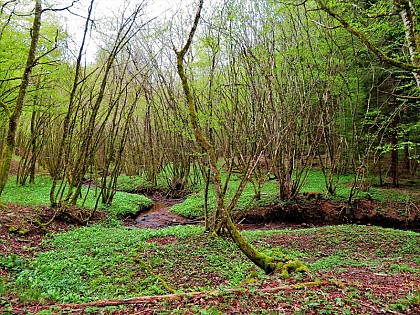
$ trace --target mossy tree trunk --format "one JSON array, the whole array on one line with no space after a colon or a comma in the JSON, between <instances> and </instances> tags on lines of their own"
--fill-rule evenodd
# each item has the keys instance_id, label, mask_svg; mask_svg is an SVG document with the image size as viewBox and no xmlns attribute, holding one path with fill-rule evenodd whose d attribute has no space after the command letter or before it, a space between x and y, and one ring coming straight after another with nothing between
<instances>
[{"instance_id":1,"label":"mossy tree trunk","mask_svg":"<svg viewBox=\"0 0 420 315\"><path fill-rule=\"evenodd\" d=\"M12 158L16 144L16 136L20 117L22 113L31 76L32 70L36 63L36 52L40 33L42 9L41 0L36 0L35 5L35 10L32 28L31 31L31 41L25 68L23 73L14 109L9 109L6 104L1 104L8 117L8 127L5 146L2 151L0 162L0 196L3 191L8 178Z\"/></svg>"},{"instance_id":2,"label":"mossy tree trunk","mask_svg":"<svg viewBox=\"0 0 420 315\"><path fill-rule=\"evenodd\" d=\"M194 98L191 91L184 66L184 58L190 47L199 22L204 0L200 0L193 24L186 42L180 51L174 48L177 59L177 71L180 78L187 103L190 122L193 130L196 142L208 156L209 160L209 164L216 193L217 210L220 215L222 220L219 226L223 225L228 231L233 240L243 253L256 265L262 269L268 274L280 269L284 276L288 276L288 271L292 269L299 271L307 270L307 267L298 261L292 260L285 256L281 257L271 257L259 251L255 248L244 238L235 225L232 219L231 213L251 176L256 164L258 161L253 160L233 199L227 206L225 202L225 190L223 189L219 167L217 163L217 150L212 142L205 137L198 120Z\"/></svg>"}]
</instances>

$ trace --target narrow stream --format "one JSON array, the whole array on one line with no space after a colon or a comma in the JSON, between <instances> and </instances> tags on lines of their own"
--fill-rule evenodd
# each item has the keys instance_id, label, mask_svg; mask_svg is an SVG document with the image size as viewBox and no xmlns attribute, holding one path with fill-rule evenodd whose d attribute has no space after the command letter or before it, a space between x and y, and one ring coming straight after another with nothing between
<instances>
[{"instance_id":1,"label":"narrow stream","mask_svg":"<svg viewBox=\"0 0 420 315\"><path fill-rule=\"evenodd\" d=\"M154 212L158 212L162 209L163 209L170 206L166 203L162 201L155 201L150 209L146 210L147 211L142 212L137 216L136 221L141 220L142 217L147 216L154 213Z\"/></svg>"},{"instance_id":2,"label":"narrow stream","mask_svg":"<svg viewBox=\"0 0 420 315\"><path fill-rule=\"evenodd\" d=\"M175 213L170 212L171 207L175 204L181 202L178 200L172 200L155 200L152 207L148 210L139 214L135 220L135 227L140 228L162 228L170 226L177 225L197 224L197 222L183 217Z\"/></svg>"}]
</instances>

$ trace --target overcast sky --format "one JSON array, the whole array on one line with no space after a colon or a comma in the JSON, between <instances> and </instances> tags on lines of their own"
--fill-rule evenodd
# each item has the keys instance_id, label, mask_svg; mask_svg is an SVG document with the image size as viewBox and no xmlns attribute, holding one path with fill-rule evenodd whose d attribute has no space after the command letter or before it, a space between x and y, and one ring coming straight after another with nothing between
<instances>
[{"instance_id":1,"label":"overcast sky","mask_svg":"<svg viewBox=\"0 0 420 315\"><path fill-rule=\"evenodd\" d=\"M198 4L198 0L130 0L130 4L137 4L143 1L146 3L146 14L151 18L170 18L175 12L181 8L185 8L190 7L195 13L195 4ZM81 44L85 21L82 17L86 17L90 0L81 0L70 10L77 15L75 15L65 12L61 13L63 17L64 24L67 24L67 29L69 33L75 40L76 47ZM110 16L115 16L124 7L125 0L95 0L94 4L93 19L101 19ZM94 41L88 41L87 56L88 61L93 61L96 48ZM62 5L61 6L70 4L73 0L49 0L56 6ZM218 0L205 0L205 6L210 4Z\"/></svg>"}]
</instances>

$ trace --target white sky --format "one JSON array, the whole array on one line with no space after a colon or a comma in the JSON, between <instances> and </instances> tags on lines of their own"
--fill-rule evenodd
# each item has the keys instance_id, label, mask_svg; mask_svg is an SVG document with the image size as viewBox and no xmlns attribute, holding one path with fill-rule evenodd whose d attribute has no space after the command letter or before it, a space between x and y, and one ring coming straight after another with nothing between
<instances>
[{"instance_id":1,"label":"white sky","mask_svg":"<svg viewBox=\"0 0 420 315\"><path fill-rule=\"evenodd\" d=\"M191 7L190 14L194 14L198 0L128 0L134 5L142 2L146 3L146 15L151 18L157 17L162 18L170 18L178 9ZM70 10L82 17L79 17L73 15L67 12L62 12L63 17L66 21L68 33L75 39L75 46L78 47L82 40L83 32L85 21L83 17L86 17L89 4L90 4L91 0L81 0ZM95 0L94 4L93 19L100 19L104 17L116 15L126 2L125 0ZM94 56L96 49L96 44L89 40L87 50L87 61L94 61ZM69 5L73 0L50 0L49 2L54 4L55 7ZM219 0L205 0L205 6L212 5L210 4Z\"/></svg>"}]
</instances>

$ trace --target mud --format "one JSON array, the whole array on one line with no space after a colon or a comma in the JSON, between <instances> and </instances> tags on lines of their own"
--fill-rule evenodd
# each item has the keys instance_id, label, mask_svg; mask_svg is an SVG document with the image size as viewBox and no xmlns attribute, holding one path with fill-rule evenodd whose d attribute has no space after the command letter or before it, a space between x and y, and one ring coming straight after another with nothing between
<instances>
[{"instance_id":1,"label":"mud","mask_svg":"<svg viewBox=\"0 0 420 315\"><path fill-rule=\"evenodd\" d=\"M183 199L174 199L168 198L163 195L159 193L153 193L155 194L146 195L148 198L154 201L153 206L148 210L140 213L134 218L128 218L124 221L125 225L138 228L148 228L155 229L167 227L177 225L182 225L197 224L201 221L188 219L175 213L170 212L171 207L176 204L183 202Z\"/></svg>"},{"instance_id":2,"label":"mud","mask_svg":"<svg viewBox=\"0 0 420 315\"><path fill-rule=\"evenodd\" d=\"M372 201L365 200L354 203L351 207L345 204L324 199L308 199L302 198L288 203L250 210L245 214L237 212L234 216L240 229L294 229L342 224L354 224L375 225L406 230L420 231L420 213L417 207L407 212L402 212L403 205L396 205L385 207ZM199 224L203 221L188 219L177 214L169 212L172 206L183 201L183 199L171 199L156 193L146 196L154 201L153 207L147 211L140 213L136 218L126 219L125 225L138 228L162 228L175 225Z\"/></svg>"}]
</instances>

